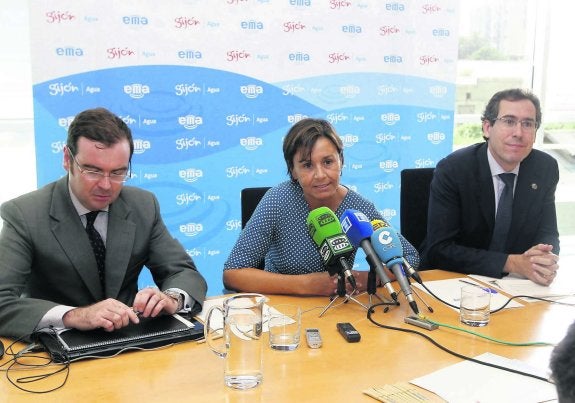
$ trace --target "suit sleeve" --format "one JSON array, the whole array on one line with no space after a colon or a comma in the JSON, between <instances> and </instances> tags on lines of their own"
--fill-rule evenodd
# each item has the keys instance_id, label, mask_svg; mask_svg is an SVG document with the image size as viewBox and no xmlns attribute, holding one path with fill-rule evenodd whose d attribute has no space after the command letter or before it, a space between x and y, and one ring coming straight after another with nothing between
<instances>
[{"instance_id":1,"label":"suit sleeve","mask_svg":"<svg viewBox=\"0 0 575 403\"><path fill-rule=\"evenodd\" d=\"M437 165L431 185L428 213L427 240L426 256L428 267L470 274L478 274L498 278L502 277L503 270L507 257L505 253L488 251L486 247L480 246L481 243L486 244L479 237L487 235L478 234L478 239L473 241L474 246L463 244L461 236L463 229L467 225L465 221L468 214L478 214L478 207L470 205L468 201L464 201L461 193L469 188L465 182L469 179L464 176L457 176L458 167L452 166L448 160L444 160Z\"/></svg>"}]
</instances>

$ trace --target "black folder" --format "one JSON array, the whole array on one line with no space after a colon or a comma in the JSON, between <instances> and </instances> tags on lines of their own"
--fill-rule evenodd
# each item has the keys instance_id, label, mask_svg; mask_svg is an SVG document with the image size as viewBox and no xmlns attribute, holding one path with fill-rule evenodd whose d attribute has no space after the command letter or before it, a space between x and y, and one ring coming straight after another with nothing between
<instances>
[{"instance_id":1,"label":"black folder","mask_svg":"<svg viewBox=\"0 0 575 403\"><path fill-rule=\"evenodd\" d=\"M135 350L150 349L180 342L199 339L203 337L203 325L195 319L188 320L177 314L160 316L153 318L140 318L140 324L131 323L126 327L109 332L99 329L87 331L82 331L75 329L70 329L62 331L50 330L43 330L34 333L32 338L38 343L42 344L55 362L69 362L81 359L112 356L125 351Z\"/></svg>"}]
</instances>

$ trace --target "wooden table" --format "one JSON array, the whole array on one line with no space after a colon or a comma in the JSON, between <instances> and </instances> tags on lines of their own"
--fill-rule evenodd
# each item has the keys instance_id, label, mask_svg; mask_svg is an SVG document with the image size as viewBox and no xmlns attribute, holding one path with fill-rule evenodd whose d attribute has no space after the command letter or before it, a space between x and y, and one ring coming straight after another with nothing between
<instances>
[{"instance_id":1,"label":"wooden table","mask_svg":"<svg viewBox=\"0 0 575 403\"><path fill-rule=\"evenodd\" d=\"M210 351L205 343L189 342L155 351L125 353L113 358L85 360L72 363L66 384L58 390L40 395L22 391L10 384L4 375L0 382L0 401L15 402L28 402L40 399L44 402L198 402L316 402L320 401L343 402L376 402L361 392L370 387L407 381L461 361L457 358L437 348L420 336L378 327L368 320L365 309L355 303L335 304L320 319L319 314L329 302L327 298L311 297L270 296L269 304L286 303L299 304L304 312L302 316L302 328L319 327L323 340L323 348L314 350L308 348L302 336L302 345L291 353L264 348L264 380L262 385L250 391L236 391L223 386L223 361ZM504 310L492 315L489 325L475 330L492 337L509 341L537 341L558 342L564 335L568 326L575 318L574 307L539 302L528 304L524 307ZM552 347L513 347L497 344L475 336L442 327L434 331L422 331L446 347L464 355L473 356L488 352L511 358L516 358L541 368L546 368ZM376 321L392 326L419 329L403 322L404 317L411 314L405 299L400 295L400 306L393 307L385 314L380 307L373 316ZM459 326L458 313L425 293L420 292L435 311L427 316L436 321ZM361 334L360 343L347 343L336 330L336 322L351 322ZM421 272L424 281L457 277L458 274L435 270ZM61 384L62 376L42 383L44 389ZM28 375L22 371L11 375L15 377ZM367 304L367 294L358 298ZM5 363L9 357L5 356L0 363ZM34 384L22 385L33 389ZM8 347L9 340L4 339L4 344ZM425 306L418 300L421 310Z\"/></svg>"}]
</instances>

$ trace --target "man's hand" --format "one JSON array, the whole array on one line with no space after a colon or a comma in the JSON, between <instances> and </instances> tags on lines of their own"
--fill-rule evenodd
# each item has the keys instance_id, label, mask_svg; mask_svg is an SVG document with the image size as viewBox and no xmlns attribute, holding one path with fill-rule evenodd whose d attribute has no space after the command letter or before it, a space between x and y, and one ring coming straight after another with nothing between
<instances>
[{"instance_id":1,"label":"man's hand","mask_svg":"<svg viewBox=\"0 0 575 403\"><path fill-rule=\"evenodd\" d=\"M559 268L558 261L559 257L552 252L553 245L539 244L532 247L521 255L509 255L505 266L504 271L519 274L538 284L549 286L555 278Z\"/></svg>"},{"instance_id":2,"label":"man's hand","mask_svg":"<svg viewBox=\"0 0 575 403\"><path fill-rule=\"evenodd\" d=\"M150 287L141 290L137 293L133 305L133 309L138 312L144 317L155 317L162 313L171 315L177 313L178 304L177 300L165 294L156 288Z\"/></svg>"},{"instance_id":3,"label":"man's hand","mask_svg":"<svg viewBox=\"0 0 575 403\"><path fill-rule=\"evenodd\" d=\"M65 327L70 328L75 328L81 330L89 330L101 328L107 331L112 331L127 326L130 322L135 323L139 323L138 315L129 307L121 302L111 298L108 299L86 307L75 308L69 311L63 316L63 322Z\"/></svg>"}]
</instances>

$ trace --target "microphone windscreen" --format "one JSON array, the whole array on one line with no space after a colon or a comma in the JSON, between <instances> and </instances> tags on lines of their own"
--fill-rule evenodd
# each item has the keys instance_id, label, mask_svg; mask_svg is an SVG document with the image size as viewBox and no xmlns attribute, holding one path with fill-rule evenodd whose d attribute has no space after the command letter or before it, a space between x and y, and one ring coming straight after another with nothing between
<instances>
[{"instance_id":1,"label":"microphone windscreen","mask_svg":"<svg viewBox=\"0 0 575 403\"><path fill-rule=\"evenodd\" d=\"M365 214L357 210L346 209L340 218L340 221L343 231L347 236L353 246L357 248L364 239L369 239L373 232L373 229L369 219Z\"/></svg>"},{"instance_id":2,"label":"microphone windscreen","mask_svg":"<svg viewBox=\"0 0 575 403\"><path fill-rule=\"evenodd\" d=\"M382 261L388 266L398 263L403 264L403 249L397 233L392 227L385 227L377 230L371 235L371 241L374 249Z\"/></svg>"},{"instance_id":3,"label":"microphone windscreen","mask_svg":"<svg viewBox=\"0 0 575 403\"><path fill-rule=\"evenodd\" d=\"M334 212L327 207L320 207L311 211L308 215L306 222L308 231L314 242L319 247L326 238L342 233L341 225Z\"/></svg>"}]
</instances>

